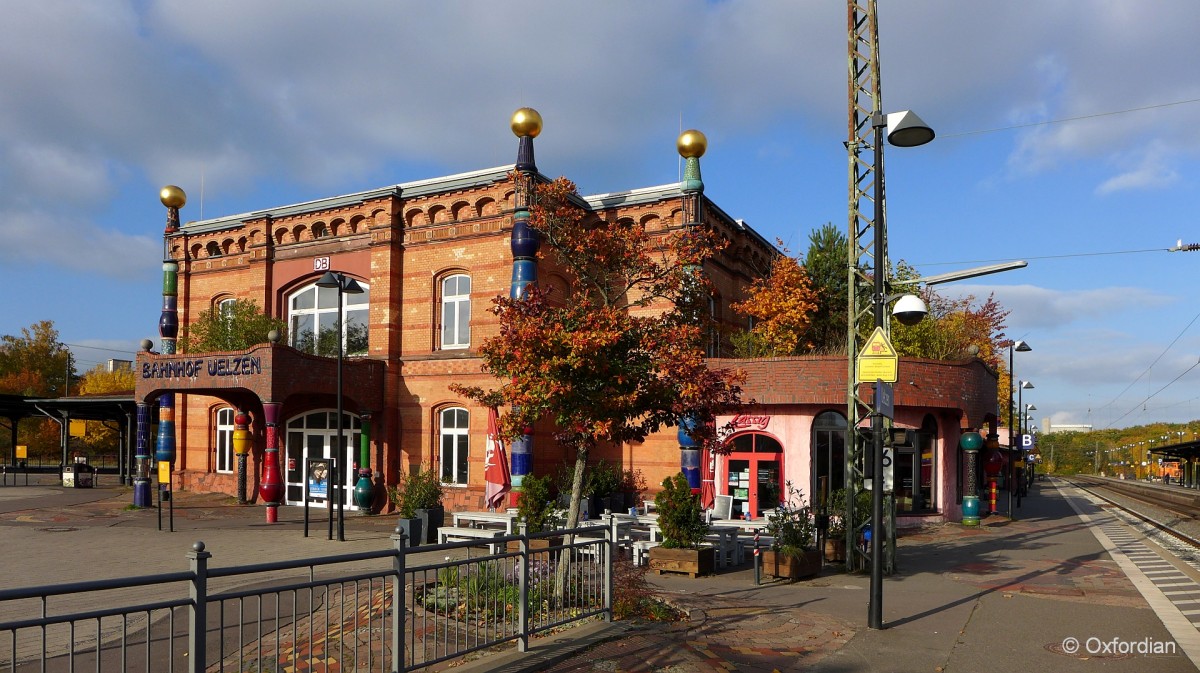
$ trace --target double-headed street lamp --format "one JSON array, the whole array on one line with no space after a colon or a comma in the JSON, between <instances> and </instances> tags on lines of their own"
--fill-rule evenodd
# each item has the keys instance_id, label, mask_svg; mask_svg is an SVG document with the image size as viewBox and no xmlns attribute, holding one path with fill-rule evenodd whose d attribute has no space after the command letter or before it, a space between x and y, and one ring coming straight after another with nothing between
<instances>
[{"instance_id":1,"label":"double-headed street lamp","mask_svg":"<svg viewBox=\"0 0 1200 673\"><path fill-rule=\"evenodd\" d=\"M904 111L885 115L879 110L875 110L872 116L874 155L874 285L873 308L874 326L878 329L886 329L886 307L888 296L886 258L886 229L884 199L885 192L883 150L885 129L888 142L899 147L922 146L935 138L935 132L912 111ZM882 608L883 556L883 433L883 417L877 413L872 416L873 453L872 458L871 571L868 625L874 629L883 629ZM909 313L923 317L925 312L923 304ZM875 393L877 399L881 391L877 389Z\"/></svg>"},{"instance_id":2,"label":"double-headed street lamp","mask_svg":"<svg viewBox=\"0 0 1200 673\"><path fill-rule=\"evenodd\" d=\"M337 442L334 478L330 481L335 485L330 490L336 499L329 505L337 507L337 539L345 542L344 527L344 477L346 468L343 464L347 455L345 448L343 408L343 371L344 349L344 317L343 294L361 294L364 289L354 280L341 273L327 272L316 282L316 286L322 288L337 288L337 319L336 323L337 339L336 398L337 412Z\"/></svg>"}]
</instances>

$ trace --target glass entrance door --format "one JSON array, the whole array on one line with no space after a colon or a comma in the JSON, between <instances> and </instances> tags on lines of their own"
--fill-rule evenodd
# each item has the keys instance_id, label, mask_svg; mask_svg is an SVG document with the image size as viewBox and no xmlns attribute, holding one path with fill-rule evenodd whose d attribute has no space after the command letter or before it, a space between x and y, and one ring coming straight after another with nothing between
<instances>
[{"instance_id":1,"label":"glass entrance door","mask_svg":"<svg viewBox=\"0 0 1200 673\"><path fill-rule=\"evenodd\" d=\"M777 440L767 435L751 433L732 438L733 447L728 459L724 463L725 469L720 478L721 494L733 496L731 516L742 518L748 514L753 518L761 517L764 510L773 509L780 503L783 486L783 458L782 447Z\"/></svg>"},{"instance_id":2,"label":"glass entrance door","mask_svg":"<svg viewBox=\"0 0 1200 673\"><path fill-rule=\"evenodd\" d=\"M286 505L303 505L307 459L335 458L339 472L338 481L342 484L341 501L345 509L356 509L352 497L352 490L357 480L356 461L348 447L358 446L361 429L360 418L344 413L343 424L343 445L339 451L335 448L337 443L336 412L320 411L291 419L287 424L286 441ZM309 505L315 507L324 507L338 496L331 482L328 497L311 497Z\"/></svg>"}]
</instances>

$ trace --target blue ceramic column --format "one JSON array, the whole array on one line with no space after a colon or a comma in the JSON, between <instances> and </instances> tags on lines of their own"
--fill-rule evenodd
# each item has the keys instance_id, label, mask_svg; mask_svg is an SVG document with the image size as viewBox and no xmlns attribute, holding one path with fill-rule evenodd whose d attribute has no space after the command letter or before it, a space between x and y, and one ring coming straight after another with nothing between
<instances>
[{"instance_id":1,"label":"blue ceramic column","mask_svg":"<svg viewBox=\"0 0 1200 673\"><path fill-rule=\"evenodd\" d=\"M694 129L683 132L677 139L677 152L685 159L683 178L680 186L682 194L683 224L688 227L702 224L703 185L700 168L700 157L706 152L707 140L703 133ZM701 466L702 452L701 447L689 433L701 421L693 415L688 415L680 424L677 434L678 442L680 446L680 468L692 489L697 492L701 487ZM691 297L692 302L699 303L697 297Z\"/></svg>"},{"instance_id":2,"label":"blue ceramic column","mask_svg":"<svg viewBox=\"0 0 1200 673\"><path fill-rule=\"evenodd\" d=\"M534 155L533 139L541 132L542 119L539 113L531 108L521 108L514 113L511 120L512 131L519 139L518 155L515 168L518 176L515 194L515 205L510 246L513 257L513 267L509 298L516 300L524 298L528 287L537 283L537 253L540 246L540 236L530 223L530 209L533 199L533 181L537 170ZM526 432L509 444L511 484L510 501L514 506L519 498L524 476L532 473L533 461L533 449L532 430L527 427Z\"/></svg>"}]
</instances>

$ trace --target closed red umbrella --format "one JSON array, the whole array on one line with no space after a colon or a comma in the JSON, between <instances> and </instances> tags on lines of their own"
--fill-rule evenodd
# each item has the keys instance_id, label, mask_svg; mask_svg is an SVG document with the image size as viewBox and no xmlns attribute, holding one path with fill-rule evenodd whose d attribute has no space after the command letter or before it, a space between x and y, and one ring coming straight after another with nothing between
<instances>
[{"instance_id":1,"label":"closed red umbrella","mask_svg":"<svg viewBox=\"0 0 1200 673\"><path fill-rule=\"evenodd\" d=\"M495 509L503 504L506 495L511 489L511 480L507 454L504 444L499 435L497 413L495 408L490 408L488 418L488 430L485 453L485 470L484 474L486 483L485 496L487 506L491 509Z\"/></svg>"},{"instance_id":2,"label":"closed red umbrella","mask_svg":"<svg viewBox=\"0 0 1200 673\"><path fill-rule=\"evenodd\" d=\"M715 501L715 488L714 484L715 466L715 456L706 445L702 450L701 461L701 479L700 498L701 504L704 509L711 509Z\"/></svg>"}]
</instances>

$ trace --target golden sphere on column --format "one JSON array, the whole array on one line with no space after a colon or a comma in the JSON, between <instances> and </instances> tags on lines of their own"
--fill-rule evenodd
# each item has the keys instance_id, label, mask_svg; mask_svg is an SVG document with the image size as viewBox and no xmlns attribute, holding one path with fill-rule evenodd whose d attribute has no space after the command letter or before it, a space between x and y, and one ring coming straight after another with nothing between
<instances>
[{"instance_id":1,"label":"golden sphere on column","mask_svg":"<svg viewBox=\"0 0 1200 673\"><path fill-rule=\"evenodd\" d=\"M677 149L679 154L685 158L699 158L705 153L707 146L707 140L704 134L697 130L692 129L683 132L677 139Z\"/></svg>"},{"instance_id":2,"label":"golden sphere on column","mask_svg":"<svg viewBox=\"0 0 1200 673\"><path fill-rule=\"evenodd\" d=\"M169 185L162 188L160 192L160 199L164 206L171 208L180 208L184 206L186 202L186 193L180 188L173 185Z\"/></svg>"},{"instance_id":3,"label":"golden sphere on column","mask_svg":"<svg viewBox=\"0 0 1200 673\"><path fill-rule=\"evenodd\" d=\"M514 134L518 137L527 137L534 138L538 136L542 128L542 117L535 109L527 107L523 107L514 112L511 119L511 127Z\"/></svg>"}]
</instances>

